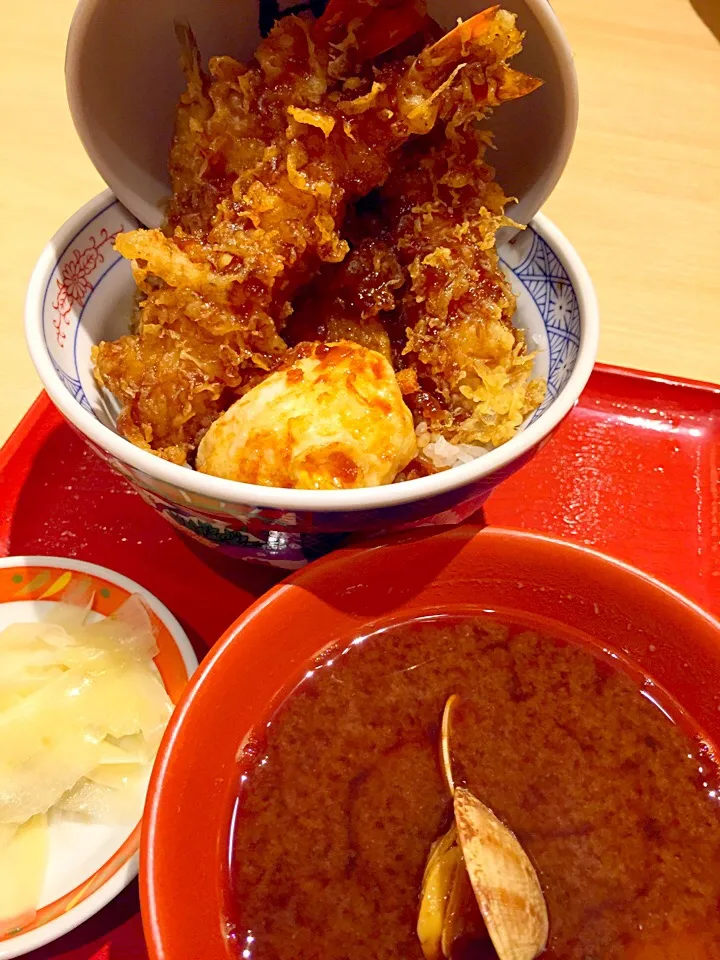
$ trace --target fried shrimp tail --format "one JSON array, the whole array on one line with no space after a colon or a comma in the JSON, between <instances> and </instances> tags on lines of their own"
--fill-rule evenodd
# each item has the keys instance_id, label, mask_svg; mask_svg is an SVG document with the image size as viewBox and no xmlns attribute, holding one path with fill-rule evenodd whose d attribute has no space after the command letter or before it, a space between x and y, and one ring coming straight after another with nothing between
<instances>
[{"instance_id":1,"label":"fried shrimp tail","mask_svg":"<svg viewBox=\"0 0 720 960\"><path fill-rule=\"evenodd\" d=\"M354 51L352 55L355 62L369 61L397 47L414 35L426 29L429 20L423 0L397 0L393 3L380 4L375 0L329 0L324 12L313 25L313 36L317 43L327 45L334 44L340 51L345 46ZM352 43L346 43L349 35Z\"/></svg>"}]
</instances>

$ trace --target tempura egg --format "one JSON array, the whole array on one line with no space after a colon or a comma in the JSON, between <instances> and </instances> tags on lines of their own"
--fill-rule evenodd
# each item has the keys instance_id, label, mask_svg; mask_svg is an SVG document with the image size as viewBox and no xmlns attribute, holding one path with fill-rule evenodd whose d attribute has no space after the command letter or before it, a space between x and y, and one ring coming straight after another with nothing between
<instances>
[{"instance_id":1,"label":"tempura egg","mask_svg":"<svg viewBox=\"0 0 720 960\"><path fill-rule=\"evenodd\" d=\"M383 355L347 340L334 343L302 343L290 353L288 361L235 403L211 426L198 448L197 469L225 479L276 487L308 489L337 489L371 487L390 483L418 452L412 416L403 399L392 367Z\"/></svg>"}]
</instances>

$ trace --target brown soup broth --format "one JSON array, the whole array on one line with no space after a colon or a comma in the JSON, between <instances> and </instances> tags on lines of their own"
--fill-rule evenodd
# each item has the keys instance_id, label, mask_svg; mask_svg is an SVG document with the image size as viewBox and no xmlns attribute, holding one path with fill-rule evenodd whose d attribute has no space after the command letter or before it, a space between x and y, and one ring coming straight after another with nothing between
<instances>
[{"instance_id":1,"label":"brown soup broth","mask_svg":"<svg viewBox=\"0 0 720 960\"><path fill-rule=\"evenodd\" d=\"M451 804L438 761L439 722L446 699L455 692L462 700L453 715L452 748L456 781L463 782L513 829L536 866L551 918L547 960L720 960L720 776L711 748L671 699L632 668L556 624L490 613L479 616L430 618L388 628L327 653L249 743L242 759L242 785L234 813L228 914L239 956L256 960L423 960L415 931L422 874L430 845L450 823ZM457 958L495 957L492 947L487 942L458 945Z\"/></svg>"}]
</instances>

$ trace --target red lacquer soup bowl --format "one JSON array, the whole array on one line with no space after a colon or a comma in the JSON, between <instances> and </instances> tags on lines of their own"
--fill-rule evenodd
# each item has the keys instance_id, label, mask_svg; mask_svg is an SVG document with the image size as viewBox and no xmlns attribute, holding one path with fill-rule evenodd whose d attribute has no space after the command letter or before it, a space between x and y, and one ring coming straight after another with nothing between
<instances>
[{"instance_id":1,"label":"red lacquer soup bowl","mask_svg":"<svg viewBox=\"0 0 720 960\"><path fill-rule=\"evenodd\" d=\"M433 535L399 537L358 549L342 550L294 575L264 596L230 628L200 667L176 711L158 757L148 801L141 868L141 891L144 923L151 956L157 960L223 960L240 955L224 913L227 895L231 817L238 781L237 749L258 724L267 720L271 707L300 681L313 658L328 644L344 643L385 624L443 612L502 610L533 617L545 617L590 636L596 643L632 661L673 698L711 740L720 741L720 624L681 596L641 572L589 550L539 536L502 530L464 527Z\"/></svg>"}]
</instances>

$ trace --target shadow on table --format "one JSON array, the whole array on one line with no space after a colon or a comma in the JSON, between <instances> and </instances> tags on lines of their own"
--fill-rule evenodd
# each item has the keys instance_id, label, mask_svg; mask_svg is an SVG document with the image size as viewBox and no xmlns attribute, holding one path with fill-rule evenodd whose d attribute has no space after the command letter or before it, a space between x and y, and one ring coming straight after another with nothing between
<instances>
[{"instance_id":1,"label":"shadow on table","mask_svg":"<svg viewBox=\"0 0 720 960\"><path fill-rule=\"evenodd\" d=\"M715 37L720 41L720 0L690 0L691 4L695 11Z\"/></svg>"},{"instance_id":2,"label":"shadow on table","mask_svg":"<svg viewBox=\"0 0 720 960\"><path fill-rule=\"evenodd\" d=\"M135 879L106 907L63 937L27 954L27 960L104 960L112 960L116 957L132 958L132 960L147 960L147 956L139 911L138 883Z\"/></svg>"}]
</instances>

